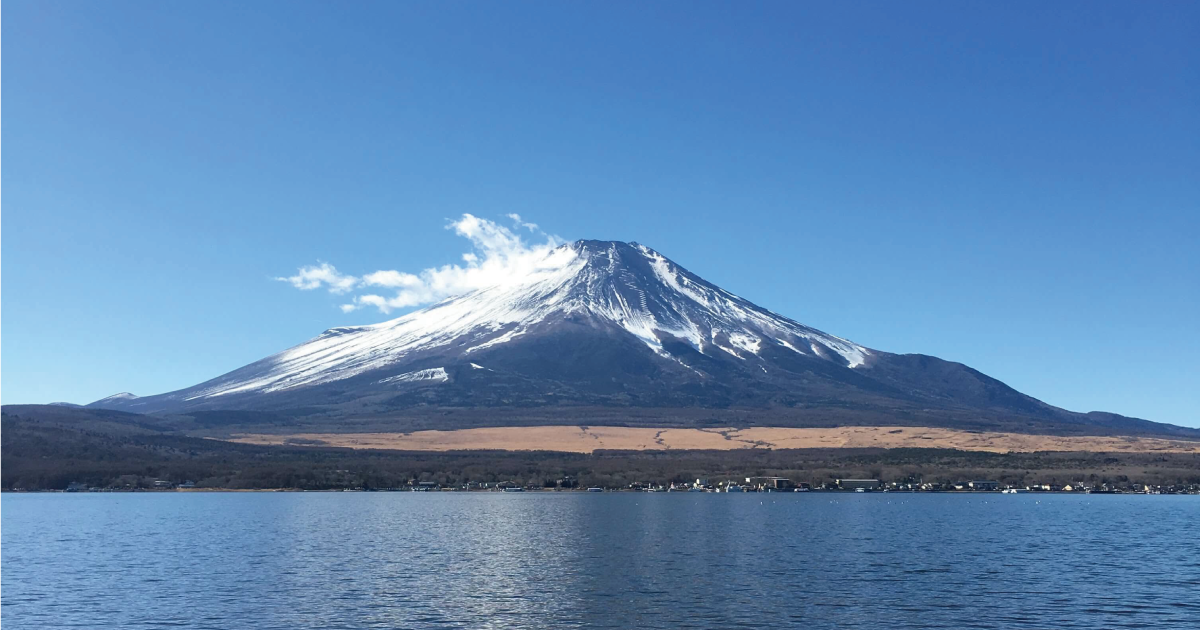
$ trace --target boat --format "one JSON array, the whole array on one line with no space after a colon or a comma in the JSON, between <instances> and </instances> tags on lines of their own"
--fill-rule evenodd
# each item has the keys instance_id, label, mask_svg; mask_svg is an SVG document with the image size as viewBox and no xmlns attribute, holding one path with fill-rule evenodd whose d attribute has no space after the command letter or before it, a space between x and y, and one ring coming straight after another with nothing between
<instances>
[{"instance_id":1,"label":"boat","mask_svg":"<svg viewBox=\"0 0 1200 630\"><path fill-rule=\"evenodd\" d=\"M586 490L589 492L603 492L604 490L603 488L599 487L590 487Z\"/></svg>"},{"instance_id":2,"label":"boat","mask_svg":"<svg viewBox=\"0 0 1200 630\"><path fill-rule=\"evenodd\" d=\"M504 492L524 492L524 488L518 487L505 487L501 489Z\"/></svg>"}]
</instances>

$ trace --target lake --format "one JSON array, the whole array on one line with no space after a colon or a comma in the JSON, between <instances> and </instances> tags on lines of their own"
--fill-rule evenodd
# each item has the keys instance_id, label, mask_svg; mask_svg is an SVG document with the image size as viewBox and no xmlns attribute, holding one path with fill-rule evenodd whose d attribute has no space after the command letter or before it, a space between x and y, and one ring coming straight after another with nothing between
<instances>
[{"instance_id":1,"label":"lake","mask_svg":"<svg viewBox=\"0 0 1200 630\"><path fill-rule=\"evenodd\" d=\"M809 628L1200 628L1200 496L856 494L530 493L137 493L131 494L5 494L0 501L3 586L0 607L4 628L348 628L751 628L791 626Z\"/></svg>"}]
</instances>

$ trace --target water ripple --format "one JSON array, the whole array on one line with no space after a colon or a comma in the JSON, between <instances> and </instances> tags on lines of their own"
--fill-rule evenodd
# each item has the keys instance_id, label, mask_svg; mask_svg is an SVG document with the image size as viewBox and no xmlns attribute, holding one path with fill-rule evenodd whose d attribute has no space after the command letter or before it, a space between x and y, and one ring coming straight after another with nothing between
<instances>
[{"instance_id":1,"label":"water ripple","mask_svg":"<svg viewBox=\"0 0 1200 630\"><path fill-rule=\"evenodd\" d=\"M730 628L734 627L877 628L1200 628L1200 549L1196 537L1200 500L1194 497L1000 497L847 495L776 495L766 502L753 495L265 493L247 494L3 495L2 515L3 581L0 608L7 628L405 628Z\"/></svg>"}]
</instances>

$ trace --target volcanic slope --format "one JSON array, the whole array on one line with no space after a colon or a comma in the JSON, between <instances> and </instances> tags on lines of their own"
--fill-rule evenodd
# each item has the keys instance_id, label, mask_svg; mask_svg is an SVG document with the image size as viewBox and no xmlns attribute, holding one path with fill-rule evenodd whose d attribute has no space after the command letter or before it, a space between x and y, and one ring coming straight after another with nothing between
<instances>
[{"instance_id":1,"label":"volcanic slope","mask_svg":"<svg viewBox=\"0 0 1200 630\"><path fill-rule=\"evenodd\" d=\"M645 426L730 425L827 426L840 424L913 425L1043 432L1200 436L1199 431L1103 413L1077 414L1048 405L964 365L924 355L898 355L869 348L810 327L760 307L698 277L652 249L635 243L581 240L553 249L531 269L498 285L471 292L380 324L330 329L309 341L190 388L154 396L116 395L91 404L95 407L143 413L188 413L225 410L270 412L274 418L392 418L423 428L440 428L437 417L450 417L447 427L517 424L599 424L625 421Z\"/></svg>"}]
</instances>

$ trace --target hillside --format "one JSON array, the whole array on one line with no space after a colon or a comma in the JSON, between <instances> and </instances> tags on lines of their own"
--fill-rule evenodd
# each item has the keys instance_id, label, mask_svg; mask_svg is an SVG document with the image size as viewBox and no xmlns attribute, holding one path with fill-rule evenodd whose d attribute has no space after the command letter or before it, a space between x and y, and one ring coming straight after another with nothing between
<instances>
[{"instance_id":1,"label":"hillside","mask_svg":"<svg viewBox=\"0 0 1200 630\"><path fill-rule=\"evenodd\" d=\"M894 354L860 345L769 311L708 282L647 247L633 243L580 241L554 249L536 266L497 285L462 295L384 323L330 329L309 341L200 384L174 392L142 397L122 392L89 406L157 415L238 411L269 414L303 426L372 422L398 429L537 424L583 424L632 423L641 426L768 426L893 425L1072 434L1197 436L1198 431L1104 413L1074 413L1037 400L965 365L925 355Z\"/></svg>"}]
</instances>

